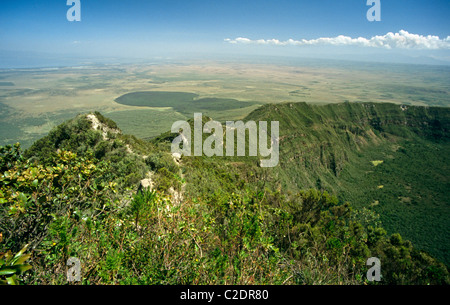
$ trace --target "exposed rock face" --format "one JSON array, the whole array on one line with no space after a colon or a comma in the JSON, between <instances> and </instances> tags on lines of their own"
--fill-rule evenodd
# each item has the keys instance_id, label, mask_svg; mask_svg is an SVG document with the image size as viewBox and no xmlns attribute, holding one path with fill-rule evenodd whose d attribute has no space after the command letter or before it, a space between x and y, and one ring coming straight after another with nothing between
<instances>
[{"instance_id":1,"label":"exposed rock face","mask_svg":"<svg viewBox=\"0 0 450 305\"><path fill-rule=\"evenodd\" d=\"M184 198L183 193L183 188L181 191L177 191L172 187L170 187L168 191L169 193L172 197L172 202L177 205L182 203Z\"/></svg>"},{"instance_id":2,"label":"exposed rock face","mask_svg":"<svg viewBox=\"0 0 450 305\"><path fill-rule=\"evenodd\" d=\"M104 140L108 140L108 132L114 134L119 134L122 132L121 131L117 129L111 128L100 122L95 114L89 114L85 117L92 122L92 127L94 130L98 130L102 132L102 135Z\"/></svg>"},{"instance_id":3,"label":"exposed rock face","mask_svg":"<svg viewBox=\"0 0 450 305\"><path fill-rule=\"evenodd\" d=\"M140 184L138 190L146 189L147 188L151 190L153 189L154 183L152 179L153 173L150 171L149 171L146 176L146 178L142 179L140 182Z\"/></svg>"},{"instance_id":4,"label":"exposed rock face","mask_svg":"<svg viewBox=\"0 0 450 305\"><path fill-rule=\"evenodd\" d=\"M179 165L181 161L181 156L182 158L181 154L177 153L172 153L172 156L175 162L175 164L176 162L178 166Z\"/></svg>"}]
</instances>

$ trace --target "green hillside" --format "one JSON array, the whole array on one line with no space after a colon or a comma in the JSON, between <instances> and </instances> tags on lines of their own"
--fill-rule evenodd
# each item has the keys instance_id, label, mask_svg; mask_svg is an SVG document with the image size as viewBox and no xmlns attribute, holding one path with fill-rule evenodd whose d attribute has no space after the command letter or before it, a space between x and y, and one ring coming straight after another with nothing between
<instances>
[{"instance_id":1,"label":"green hillside","mask_svg":"<svg viewBox=\"0 0 450 305\"><path fill-rule=\"evenodd\" d=\"M382 284L449 284L449 237L446 229L449 207L445 197L448 186L448 133L450 110L445 108L401 106L390 104L352 103L316 106L299 102L263 106L252 112L245 120L280 122L280 162L276 168L260 168L258 157L183 157L179 160L172 157L169 144L176 135L167 132L149 141L122 134L114 122L98 113L79 116L58 126L23 153L18 145L1 148L0 207L0 252L18 252L26 243L31 257L26 256L31 267L14 268L17 280L30 284L66 284L65 264L69 257L78 257L83 263L82 284L368 284L366 260L370 257L379 257L382 263ZM203 123L210 120L204 115Z\"/></svg>"},{"instance_id":2,"label":"green hillside","mask_svg":"<svg viewBox=\"0 0 450 305\"><path fill-rule=\"evenodd\" d=\"M191 196L211 192L228 184L216 177L240 177L229 181L237 184L249 181L251 185L261 182L262 176L265 184L286 194L313 188L327 191L344 201L348 201L358 209L367 208L379 214L384 227L391 233L399 232L421 249L426 250L449 265L450 233L445 229L450 221L449 205L446 192L450 187L449 171L450 157L449 129L450 113L449 108L402 106L392 104L350 103L316 106L304 103L287 103L263 106L250 114L244 121L280 121L280 164L272 169L258 169L258 159L254 157L189 158L185 160L187 185L186 190ZM167 132L162 138L166 137L169 143L174 137ZM211 171L212 165L221 168L218 175L217 170ZM153 141L161 141L161 137Z\"/></svg>"},{"instance_id":3,"label":"green hillside","mask_svg":"<svg viewBox=\"0 0 450 305\"><path fill-rule=\"evenodd\" d=\"M350 201L355 207L372 209L379 214L384 225L390 233L399 232L414 242L416 246L427 250L449 264L450 235L445 228L450 221L449 204L446 193L450 188L450 156L449 151L450 108L402 106L390 104L346 104L315 106L304 104L288 104L264 106L247 117L251 120L280 120L280 165L276 174L283 190L291 190L313 188L327 190L342 199ZM378 160L384 161L375 167L372 162Z\"/></svg>"}]
</instances>

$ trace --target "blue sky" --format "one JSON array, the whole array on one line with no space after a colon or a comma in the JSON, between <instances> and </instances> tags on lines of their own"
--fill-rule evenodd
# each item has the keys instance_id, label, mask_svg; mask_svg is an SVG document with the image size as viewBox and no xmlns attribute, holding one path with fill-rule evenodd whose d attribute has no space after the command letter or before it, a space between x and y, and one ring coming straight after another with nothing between
<instances>
[{"instance_id":1,"label":"blue sky","mask_svg":"<svg viewBox=\"0 0 450 305\"><path fill-rule=\"evenodd\" d=\"M35 1L29 0L1 0L0 5L0 50L17 52L40 52L81 56L107 56L140 57L162 56L175 53L209 53L295 55L314 53L351 53L370 54L378 48L355 46L337 46L321 42L316 46L292 45L284 46L268 43L254 43L258 40L271 40L286 41L290 39L297 41L336 37L340 35L351 38L363 37L369 40L376 35L385 35L390 32L397 33L403 30L410 34L421 36L438 36L442 41L450 35L450 0L381 0L381 22L370 22L365 18L368 7L365 0L316 0L312 1L262 0L184 0L135 1L111 0L81 0L81 22L69 22L66 17L67 9L66 0ZM411 50L396 48L377 50L381 54L403 54L433 57L450 61L449 49L444 45L432 50ZM243 37L249 40L236 40Z\"/></svg>"}]
</instances>

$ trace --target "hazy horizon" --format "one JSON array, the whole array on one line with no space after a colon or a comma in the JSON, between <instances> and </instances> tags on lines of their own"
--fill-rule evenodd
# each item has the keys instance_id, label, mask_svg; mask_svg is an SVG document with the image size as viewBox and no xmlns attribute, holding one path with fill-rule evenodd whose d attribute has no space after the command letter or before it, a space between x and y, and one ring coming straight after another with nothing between
<instances>
[{"instance_id":1,"label":"hazy horizon","mask_svg":"<svg viewBox=\"0 0 450 305\"><path fill-rule=\"evenodd\" d=\"M0 68L42 67L60 65L72 65L81 62L94 60L98 63L109 63L166 58L186 59L195 58L243 58L257 56L351 60L373 62L450 65L450 6L448 1L381 1L380 14L381 21L369 21L366 14L370 9L365 0L334 1L330 0L316 1L227 1L223 2L194 0L186 2L174 0L161 2L153 1L80 1L80 21L68 21L67 14L72 6L57 0L43 2L32 0L20 1L3 1L0 16Z\"/></svg>"}]
</instances>

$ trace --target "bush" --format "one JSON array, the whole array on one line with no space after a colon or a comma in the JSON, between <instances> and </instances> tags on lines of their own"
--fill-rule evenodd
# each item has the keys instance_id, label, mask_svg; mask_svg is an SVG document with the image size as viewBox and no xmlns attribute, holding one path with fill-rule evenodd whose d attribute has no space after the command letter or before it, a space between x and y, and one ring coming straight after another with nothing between
<instances>
[{"instance_id":1,"label":"bush","mask_svg":"<svg viewBox=\"0 0 450 305\"><path fill-rule=\"evenodd\" d=\"M47 166L40 164L33 164L28 161L17 162L0 176L0 192L2 205L0 207L0 230L4 235L5 245L13 250L18 251L19 244L28 243L33 247L37 246L46 235L48 225L57 215L70 214L77 209L96 208L106 205L114 188L109 170L109 164L104 162L97 162L91 157L79 157L75 153L60 151L52 163Z\"/></svg>"}]
</instances>

